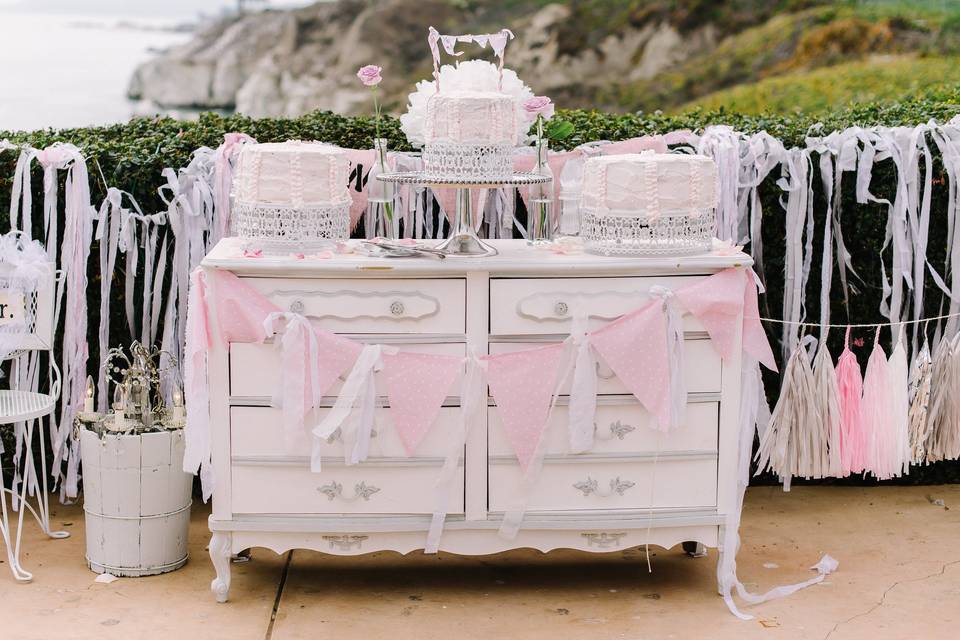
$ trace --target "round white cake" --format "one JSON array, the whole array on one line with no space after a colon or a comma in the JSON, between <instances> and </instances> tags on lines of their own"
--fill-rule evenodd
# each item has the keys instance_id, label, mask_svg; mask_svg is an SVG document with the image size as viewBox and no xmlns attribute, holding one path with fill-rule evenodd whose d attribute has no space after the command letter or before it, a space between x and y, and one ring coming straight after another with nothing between
<instances>
[{"instance_id":1,"label":"round white cake","mask_svg":"<svg viewBox=\"0 0 960 640\"><path fill-rule=\"evenodd\" d=\"M475 91L441 91L429 99L424 130L425 144L423 154L425 174L433 177L455 179L497 180L509 177L513 173L512 154L517 142L518 106L514 98L504 93Z\"/></svg>"},{"instance_id":2,"label":"round white cake","mask_svg":"<svg viewBox=\"0 0 960 640\"><path fill-rule=\"evenodd\" d=\"M717 166L711 158L699 155L642 153L591 157L585 162L582 192L582 207L599 212L622 212L656 217L663 213L688 214L715 207L717 200Z\"/></svg>"},{"instance_id":3,"label":"round white cake","mask_svg":"<svg viewBox=\"0 0 960 640\"><path fill-rule=\"evenodd\" d=\"M337 146L318 142L290 141L281 143L250 144L243 147L238 160L233 186L234 206L234 230L249 246L263 249L271 253L314 250L329 245L331 240L346 238L349 233L349 209L351 201L348 189L350 164L345 152Z\"/></svg>"},{"instance_id":4,"label":"round white cake","mask_svg":"<svg viewBox=\"0 0 960 640\"><path fill-rule=\"evenodd\" d=\"M683 154L659 154L648 152L640 154L630 154L592 157L585 162L581 198L581 231L588 251L604 254L672 254L695 253L708 249L714 232L717 197L717 168L713 160L706 156Z\"/></svg>"}]
</instances>

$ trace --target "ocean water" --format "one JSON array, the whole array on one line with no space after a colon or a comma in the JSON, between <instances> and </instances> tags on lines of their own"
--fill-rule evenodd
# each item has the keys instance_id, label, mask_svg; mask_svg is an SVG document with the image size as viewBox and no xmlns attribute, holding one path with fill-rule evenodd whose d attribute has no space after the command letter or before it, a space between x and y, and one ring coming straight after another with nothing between
<instances>
[{"instance_id":1,"label":"ocean water","mask_svg":"<svg viewBox=\"0 0 960 640\"><path fill-rule=\"evenodd\" d=\"M133 115L137 105L125 97L130 76L138 64L150 58L154 51L184 42L190 35L153 29L171 24L169 20L136 18L134 23L121 17L48 15L0 12L0 131L74 127L121 122Z\"/></svg>"}]
</instances>

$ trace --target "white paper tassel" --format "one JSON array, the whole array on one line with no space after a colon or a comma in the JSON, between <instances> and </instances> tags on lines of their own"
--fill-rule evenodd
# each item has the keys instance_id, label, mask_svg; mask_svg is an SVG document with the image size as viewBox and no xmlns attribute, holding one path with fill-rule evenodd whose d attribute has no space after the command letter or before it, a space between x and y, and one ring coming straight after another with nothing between
<instances>
[{"instance_id":1,"label":"white paper tassel","mask_svg":"<svg viewBox=\"0 0 960 640\"><path fill-rule=\"evenodd\" d=\"M958 354L958 336L950 340L943 340L939 345L933 361L931 395L926 446L926 462L932 462L960 457L960 396L960 354Z\"/></svg>"},{"instance_id":2,"label":"white paper tassel","mask_svg":"<svg viewBox=\"0 0 960 640\"><path fill-rule=\"evenodd\" d=\"M893 475L898 476L909 471L910 455L909 430L909 365L903 341L903 331L901 331L896 345L888 361L888 372L892 410L892 437L888 463L889 469Z\"/></svg>"},{"instance_id":3,"label":"white paper tassel","mask_svg":"<svg viewBox=\"0 0 960 640\"><path fill-rule=\"evenodd\" d=\"M811 444L814 439L813 433L822 433L821 415L817 404L814 377L806 347L799 346L790 357L784 371L783 382L778 402L773 411L769 426L763 435L756 458L758 462L758 474L766 470L776 473L784 484L784 489L789 490L791 476L803 476L811 467Z\"/></svg>"},{"instance_id":4,"label":"white paper tassel","mask_svg":"<svg viewBox=\"0 0 960 640\"><path fill-rule=\"evenodd\" d=\"M928 344L925 342L917 355L911 368L909 387L910 406L909 411L909 431L910 463L919 464L925 461L925 448L928 430L928 412L931 393L932 371L932 363Z\"/></svg>"},{"instance_id":5,"label":"white paper tassel","mask_svg":"<svg viewBox=\"0 0 960 640\"><path fill-rule=\"evenodd\" d=\"M824 339L813 362L814 382L814 397L818 406L821 430L814 434L818 437L811 444L813 454L812 459L814 466L808 470L811 478L838 477L842 476L842 469L840 453L840 437L841 414L837 379L833 361Z\"/></svg>"}]
</instances>

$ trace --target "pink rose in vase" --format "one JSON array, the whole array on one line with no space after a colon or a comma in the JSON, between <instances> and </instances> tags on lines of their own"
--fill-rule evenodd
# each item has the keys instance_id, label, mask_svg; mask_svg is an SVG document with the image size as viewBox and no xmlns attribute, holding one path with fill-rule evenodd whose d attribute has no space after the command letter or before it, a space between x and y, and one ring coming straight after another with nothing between
<instances>
[{"instance_id":1,"label":"pink rose in vase","mask_svg":"<svg viewBox=\"0 0 960 640\"><path fill-rule=\"evenodd\" d=\"M381 74L382 68L375 65L367 65L360 68L357 73L357 76L365 86L373 87L379 84L382 80Z\"/></svg>"},{"instance_id":2,"label":"pink rose in vase","mask_svg":"<svg viewBox=\"0 0 960 640\"><path fill-rule=\"evenodd\" d=\"M553 117L555 109L555 106L550 98L546 96L535 96L525 101L522 106L525 112L535 116L535 120L537 128L537 140L543 139L543 122Z\"/></svg>"},{"instance_id":3,"label":"pink rose in vase","mask_svg":"<svg viewBox=\"0 0 960 640\"><path fill-rule=\"evenodd\" d=\"M549 97L545 96L536 96L527 100L523 103L523 107L526 112L532 115L536 115L545 120L551 119L555 111L555 105Z\"/></svg>"}]
</instances>

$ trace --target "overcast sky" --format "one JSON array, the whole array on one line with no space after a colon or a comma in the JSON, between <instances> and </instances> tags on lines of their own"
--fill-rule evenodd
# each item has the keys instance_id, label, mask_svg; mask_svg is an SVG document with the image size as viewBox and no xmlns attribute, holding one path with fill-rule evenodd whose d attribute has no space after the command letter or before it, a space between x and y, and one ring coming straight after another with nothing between
<instances>
[{"instance_id":1,"label":"overcast sky","mask_svg":"<svg viewBox=\"0 0 960 640\"><path fill-rule=\"evenodd\" d=\"M236 6L236 0L0 0L0 7L7 9L14 8L32 13L62 13L74 15L111 15L192 18L200 13L209 14L219 13L222 8ZM259 4L263 6L293 6L310 4L312 0L269 0Z\"/></svg>"}]
</instances>

